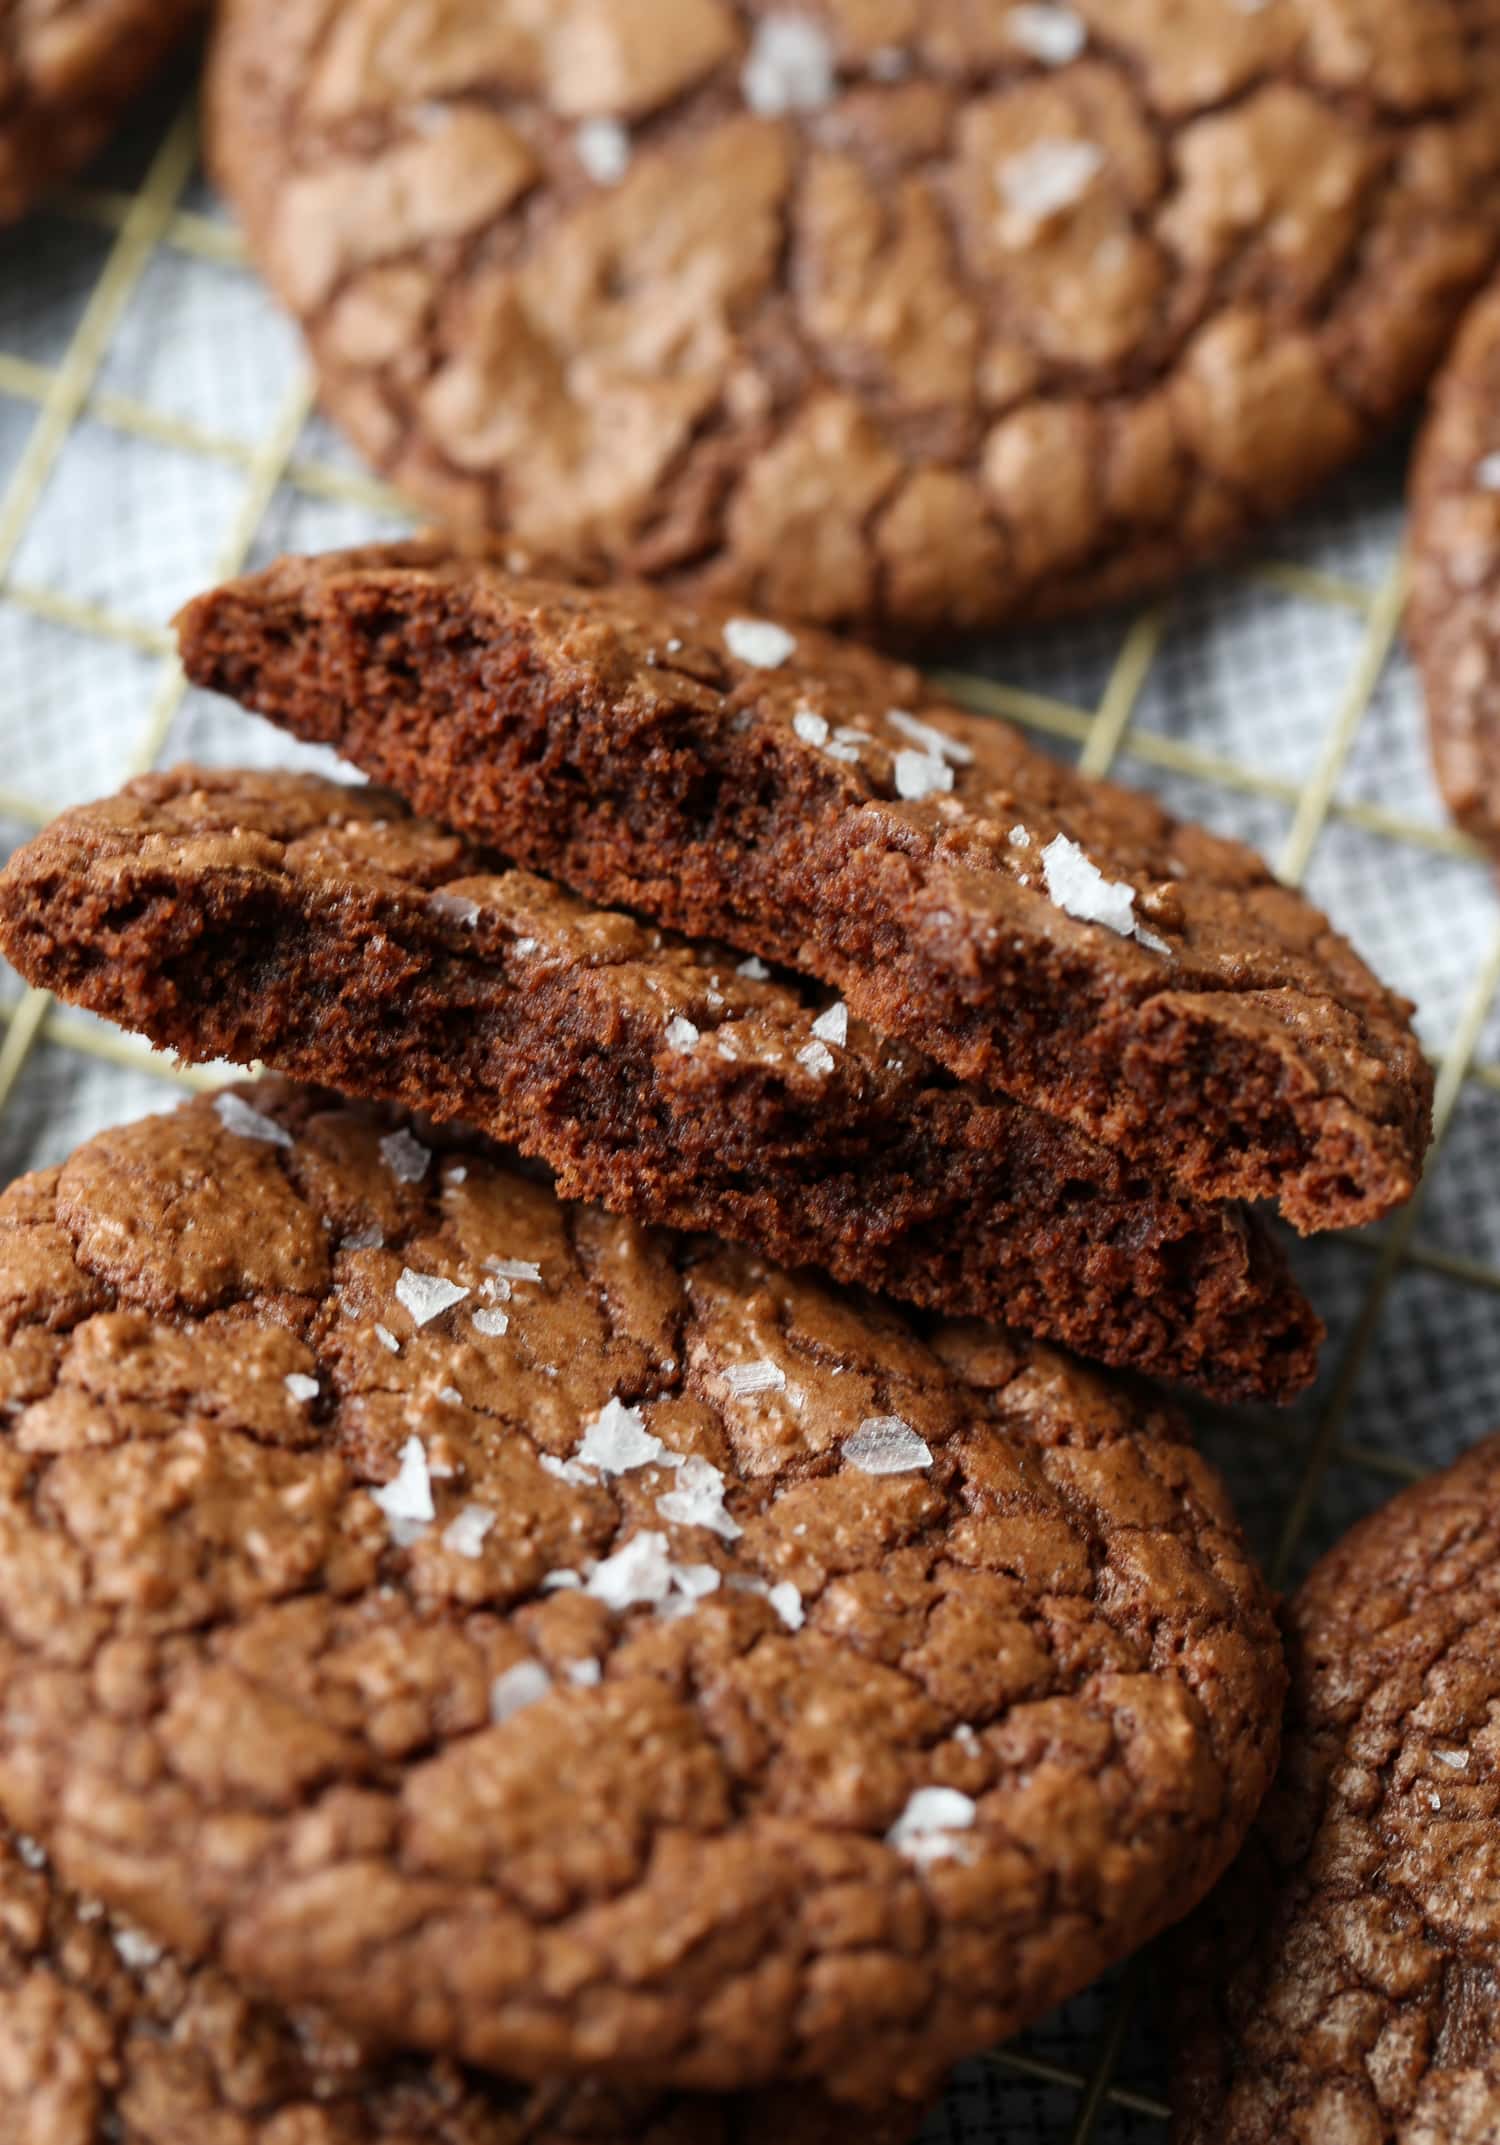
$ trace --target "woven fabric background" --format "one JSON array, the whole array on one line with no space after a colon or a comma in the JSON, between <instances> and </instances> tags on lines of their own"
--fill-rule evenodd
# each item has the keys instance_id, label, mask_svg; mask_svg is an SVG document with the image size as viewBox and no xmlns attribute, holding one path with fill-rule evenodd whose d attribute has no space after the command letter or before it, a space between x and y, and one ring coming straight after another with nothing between
<instances>
[{"instance_id":1,"label":"woven fabric background","mask_svg":"<svg viewBox=\"0 0 1500 2145\"><path fill-rule=\"evenodd\" d=\"M1438 1063L1438 1135L1419 1201L1376 1231L1296 1247L1296 1265L1331 1330L1318 1390L1290 1414L1206 1419L1201 1431L1276 1579L1288 1583L1359 1514L1500 1423L1500 1189L1492 1161L1500 1135L1500 921L1486 864L1446 823L1429 774L1420 698L1400 641L1403 442L1273 534L1263 557L1196 583L1160 607L954 653L953 690L972 704L1019 721L1052 750L1155 791L1177 809L1254 843L1321 902L1384 976L1417 999L1421 1036ZM261 291L199 171L189 70L181 72L90 176L0 242L0 840L6 850L60 806L106 792L133 771L190 757L218 764L317 763L264 726L182 686L166 626L178 602L248 562L400 532L409 520L315 417L295 338ZM1147 1955L958 2078L924 2145L1165 2145L1162 1958ZM188 1075L87 1018L59 1009L0 969L0 1179L59 1159L98 1128L167 1107Z\"/></svg>"}]
</instances>

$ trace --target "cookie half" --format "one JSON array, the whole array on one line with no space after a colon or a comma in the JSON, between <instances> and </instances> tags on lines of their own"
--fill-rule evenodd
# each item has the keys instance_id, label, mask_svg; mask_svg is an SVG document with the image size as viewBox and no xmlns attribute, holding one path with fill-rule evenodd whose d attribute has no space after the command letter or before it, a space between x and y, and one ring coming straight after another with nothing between
<instances>
[{"instance_id":1,"label":"cookie half","mask_svg":"<svg viewBox=\"0 0 1500 2145\"><path fill-rule=\"evenodd\" d=\"M921 2097L955 2059L1017 2029L1191 1906L1236 1849L1273 1768L1284 1679L1270 1606L1220 1487L1166 1407L993 1327L952 1327L926 1345L896 1316L707 1240L652 1234L576 1204L478 1153L440 1155L404 1125L267 1084L106 1134L0 1198L0 1805L80 1894L101 1900L166 1945L290 2006L313 2002L369 2033L527 2077L586 2072L623 2085L715 2091L807 2079L874 2106Z\"/></svg>"},{"instance_id":2,"label":"cookie half","mask_svg":"<svg viewBox=\"0 0 1500 2145\"><path fill-rule=\"evenodd\" d=\"M37 0L5 0L0 6L0 224L20 217L46 185L81 167L104 142L122 111L194 20L203 14L202 0Z\"/></svg>"},{"instance_id":3,"label":"cookie half","mask_svg":"<svg viewBox=\"0 0 1500 2145\"><path fill-rule=\"evenodd\" d=\"M66 1892L33 1840L0 1838L0 2115L6 2137L30 2145L372 2145L768 2145L834 2145L848 2122L813 2090L717 2098L686 2096L644 2099L576 2085L525 2088L436 2059L373 2054L324 2015L306 2010L287 2015L249 1999L216 1967L181 1965L135 1927ZM902 2145L917 2129L917 2116L894 2109L872 2117L876 2145Z\"/></svg>"},{"instance_id":4,"label":"cookie half","mask_svg":"<svg viewBox=\"0 0 1500 2145\"><path fill-rule=\"evenodd\" d=\"M1412 586L1405 623L1425 693L1434 766L1443 795L1458 824L1492 849L1500 850L1500 496L1500 289L1497 285L1475 304L1434 389L1432 407L1418 442L1411 481Z\"/></svg>"},{"instance_id":5,"label":"cookie half","mask_svg":"<svg viewBox=\"0 0 1500 2145\"><path fill-rule=\"evenodd\" d=\"M596 911L531 873L500 869L386 792L299 776L182 769L133 781L119 798L63 815L0 872L0 943L26 978L197 1061L258 1062L336 1090L465 1121L552 1164L561 1191L649 1221L717 1231L791 1264L811 1264L942 1313L998 1318L1117 1364L1194 1382L1221 1398L1289 1398L1314 1376L1320 1328L1267 1234L1240 1209L1191 1205L1068 1126L950 1081L921 1052L893 1048L833 1001L712 946L666 937L617 912Z\"/></svg>"},{"instance_id":6,"label":"cookie half","mask_svg":"<svg viewBox=\"0 0 1500 2145\"><path fill-rule=\"evenodd\" d=\"M951 630L1118 598L1165 581L1242 538L1360 451L1423 382L1500 238L1500 41L1483 0L1080 0L1037 6L950 0L817 0L793 10L762 0L578 0L539 9L531 0L236 0L225 10L210 79L209 147L260 265L309 336L326 404L372 461L449 525L499 533L565 565L666 577L775 612L899 632Z\"/></svg>"},{"instance_id":7,"label":"cookie half","mask_svg":"<svg viewBox=\"0 0 1500 2145\"><path fill-rule=\"evenodd\" d=\"M1275 2145L1347 2138L1363 2145L1483 2145L1500 2134L1500 1955L1494 1870L1500 1794L1495 1718L1500 1699L1500 1439L1490 1439L1446 1471L1406 1491L1355 1529L1319 1565L1289 1608L1291 1688L1282 1771L1243 1856L1196 1923L1183 1972L1173 2145Z\"/></svg>"},{"instance_id":8,"label":"cookie half","mask_svg":"<svg viewBox=\"0 0 1500 2145\"><path fill-rule=\"evenodd\" d=\"M584 592L415 545L281 563L197 600L180 620L183 657L194 681L232 694L302 737L329 743L423 811L594 898L810 973L839 990L857 1017L930 1053L961 1078L1015 1095L1171 1178L1190 1199L1273 1198L1303 1231L1371 1220L1410 1196L1430 1131L1431 1072L1409 1027L1410 1005L1384 989L1317 908L1275 880L1253 851L1173 818L1148 797L1074 775L1002 724L963 715L911 670L809 629L799 632L631 587Z\"/></svg>"}]
</instances>

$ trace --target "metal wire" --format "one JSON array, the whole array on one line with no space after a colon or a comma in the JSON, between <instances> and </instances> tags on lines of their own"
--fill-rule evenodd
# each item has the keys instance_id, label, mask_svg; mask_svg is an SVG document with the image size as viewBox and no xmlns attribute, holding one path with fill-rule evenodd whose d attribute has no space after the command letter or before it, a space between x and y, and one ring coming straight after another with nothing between
<instances>
[{"instance_id":1,"label":"metal wire","mask_svg":"<svg viewBox=\"0 0 1500 2145\"><path fill-rule=\"evenodd\" d=\"M55 198L52 213L111 235L99 276L61 361L49 366L0 349L0 396L34 411L27 439L0 492L0 604L147 658L160 669L129 764L142 769L157 762L186 687L166 630L13 573L28 528L72 429L83 419L125 440L165 447L242 473L246 486L215 563L221 576L243 565L279 489L388 516L402 504L379 482L298 453L311 405L311 387L299 381L258 443L207 430L99 385L113 334L151 259L161 252L226 270L245 267L240 241L227 226L183 206L196 161L195 119L189 110L171 124L135 193L72 188ZM1292 818L1277 867L1289 884L1301 882L1328 827L1345 823L1382 842L1446 858L1477 859L1475 847L1455 831L1338 792L1397 630L1404 580L1400 565L1373 587L1284 560L1245 567L1246 581L1359 622L1359 647L1311 774L1302 784L1136 723L1140 700L1161 654L1171 606L1155 605L1125 625L1101 695L1091 707L973 674L940 674L942 684L967 705L1076 746L1083 771L1106 775L1125 752L1151 770L1286 807ZM1301 1466L1280 1527L1275 1573L1291 1568L1332 1465L1362 1469L1386 1488L1422 1471L1407 1459L1365 1445L1347 1435L1351 1403L1394 1284L1405 1271L1422 1272L1500 1294L1500 1271L1479 1260L1416 1242L1420 1198L1386 1228L1351 1241L1370 1254L1361 1298L1312 1429L1256 1416L1239 1425L1297 1453ZM1076 2095L1071 2145L1087 2145L1107 2109L1149 2126L1165 2122L1165 2104L1117 2077L1141 1985L1138 1969L1126 1973L1087 2068L1058 2064L1023 2042L985 2059L1006 2075ZM103 1027L58 1010L43 992L29 991L0 1009L0 1112L39 1044L192 1089L212 1083L213 1073L186 1070ZM1473 986L1439 1071L1437 1121L1428 1179L1467 1086L1500 1092L1500 1065L1479 1062L1480 1041L1500 984L1499 940ZM27 826L51 817L49 804L0 783L0 816Z\"/></svg>"}]
</instances>

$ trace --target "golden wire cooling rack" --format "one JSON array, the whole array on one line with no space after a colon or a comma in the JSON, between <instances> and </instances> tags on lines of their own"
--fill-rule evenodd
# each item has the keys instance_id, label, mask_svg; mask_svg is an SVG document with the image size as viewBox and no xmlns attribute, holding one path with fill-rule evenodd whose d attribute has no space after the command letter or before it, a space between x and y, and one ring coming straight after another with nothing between
<instances>
[{"instance_id":1,"label":"golden wire cooling rack","mask_svg":"<svg viewBox=\"0 0 1500 2145\"><path fill-rule=\"evenodd\" d=\"M1275 556L1205 580L1132 618L1089 622L972 651L947 684L967 704L1014 720L1086 769L1154 788L1176 809L1252 841L1320 902L1390 981L1411 993L1438 1070L1436 1139L1421 1196L1383 1229L1299 1247L1296 1263L1331 1328L1323 1375L1310 1401L1286 1415L1209 1416L1201 1430L1277 1580L1291 1580L1364 1509L1500 1423L1500 1183L1500 917L1483 859L1445 823L1427 769L1419 699L1397 635L1402 595L1401 454L1395 451L1273 537ZM406 525L399 501L367 478L316 417L296 346L246 266L236 235L201 181L189 84L180 81L85 187L65 192L0 245L0 838L6 849L63 804L113 789L128 773L188 756L222 763L307 757L261 726L187 689L172 653L169 613L201 586L283 549L312 549L385 535ZM1165 2138L1166 2049L1154 1958L1148 1954L957 2079L927 2145L1113 2145ZM58 1159L96 1128L167 1104L173 1086L208 1081L0 977L0 1178Z\"/></svg>"}]
</instances>

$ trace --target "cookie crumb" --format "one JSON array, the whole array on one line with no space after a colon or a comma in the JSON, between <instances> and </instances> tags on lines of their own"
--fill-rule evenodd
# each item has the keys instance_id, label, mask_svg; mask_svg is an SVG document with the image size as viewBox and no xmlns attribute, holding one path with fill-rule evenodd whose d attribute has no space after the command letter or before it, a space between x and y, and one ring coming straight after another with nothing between
<instances>
[{"instance_id":1,"label":"cookie crumb","mask_svg":"<svg viewBox=\"0 0 1500 2145\"><path fill-rule=\"evenodd\" d=\"M843 1447L844 1459L862 1472L872 1475L888 1475L920 1471L931 1465L933 1454L925 1441L898 1415L865 1418Z\"/></svg>"}]
</instances>

